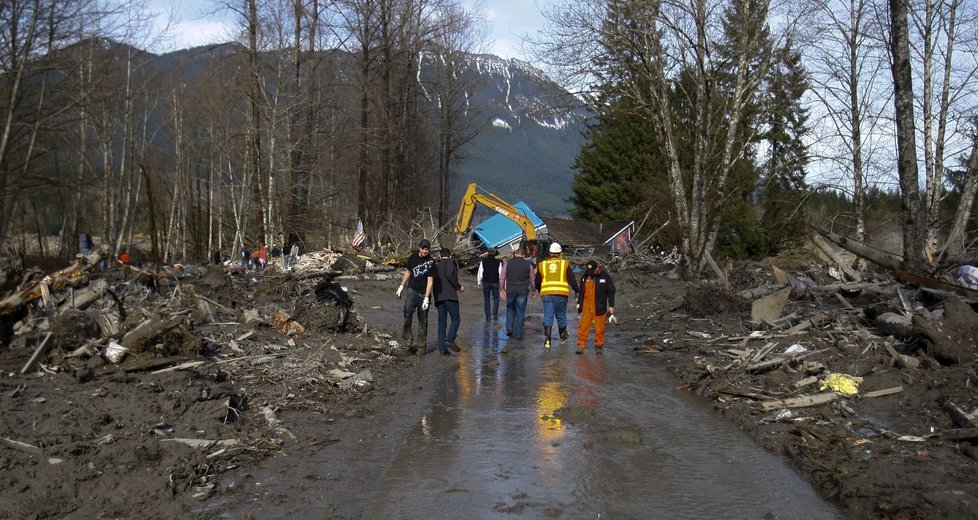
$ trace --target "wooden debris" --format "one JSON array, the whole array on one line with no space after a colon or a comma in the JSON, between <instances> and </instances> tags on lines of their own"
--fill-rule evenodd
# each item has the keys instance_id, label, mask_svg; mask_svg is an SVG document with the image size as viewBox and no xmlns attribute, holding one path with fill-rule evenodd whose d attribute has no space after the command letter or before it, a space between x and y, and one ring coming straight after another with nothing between
<instances>
[{"instance_id":1,"label":"wooden debris","mask_svg":"<svg viewBox=\"0 0 978 520\"><path fill-rule=\"evenodd\" d=\"M911 356L901 354L897 353L892 345L886 344L885 347L888 353L893 357L894 361L898 366L906 368L915 369L919 368L919 360Z\"/></svg>"},{"instance_id":2,"label":"wooden debris","mask_svg":"<svg viewBox=\"0 0 978 520\"><path fill-rule=\"evenodd\" d=\"M810 352L809 352L795 356L780 356L767 361L759 362L747 367L747 372L754 372L772 368L790 360L799 360L831 350L828 348Z\"/></svg>"},{"instance_id":3,"label":"wooden debris","mask_svg":"<svg viewBox=\"0 0 978 520\"><path fill-rule=\"evenodd\" d=\"M902 258L872 247L863 244L857 241L847 237L815 227L812 227L819 233L826 238L843 248L851 252L884 268L892 270L898 270L902 262Z\"/></svg>"},{"instance_id":4,"label":"wooden debris","mask_svg":"<svg viewBox=\"0 0 978 520\"><path fill-rule=\"evenodd\" d=\"M108 291L109 286L107 281L101 279L94 281L84 288L77 291L73 291L69 298L59 306L58 313L62 313L70 309L83 310L106 295Z\"/></svg>"},{"instance_id":5,"label":"wooden debris","mask_svg":"<svg viewBox=\"0 0 978 520\"><path fill-rule=\"evenodd\" d=\"M25 364L19 373L24 374L29 372L37 362L50 348L49 341L53 334L48 332L34 352L30 359Z\"/></svg>"},{"instance_id":6,"label":"wooden debris","mask_svg":"<svg viewBox=\"0 0 978 520\"><path fill-rule=\"evenodd\" d=\"M174 442L184 444L195 449L219 446L224 448L238 446L241 442L236 439L215 440L209 439L179 438L171 438L167 439L161 439L160 442Z\"/></svg>"},{"instance_id":7,"label":"wooden debris","mask_svg":"<svg viewBox=\"0 0 978 520\"><path fill-rule=\"evenodd\" d=\"M158 370L152 372L150 373L157 374L175 371L183 370L200 366L206 363L205 361L194 361L192 362L188 362L178 365Z\"/></svg>"},{"instance_id":8,"label":"wooden debris","mask_svg":"<svg viewBox=\"0 0 978 520\"><path fill-rule=\"evenodd\" d=\"M33 455L41 455L43 451L39 447L26 443L4 437L0 437L0 443L12 449Z\"/></svg>"},{"instance_id":9,"label":"wooden debris","mask_svg":"<svg viewBox=\"0 0 978 520\"><path fill-rule=\"evenodd\" d=\"M813 241L818 248L830 258L849 279L857 282L861 281L861 275L852 269L824 239L817 234L813 235Z\"/></svg>"},{"instance_id":10,"label":"wooden debris","mask_svg":"<svg viewBox=\"0 0 978 520\"><path fill-rule=\"evenodd\" d=\"M828 319L828 315L820 312L815 315L800 322L786 331L785 332L790 335L793 334L797 334L806 330L811 327L820 325Z\"/></svg>"},{"instance_id":11,"label":"wooden debris","mask_svg":"<svg viewBox=\"0 0 978 520\"><path fill-rule=\"evenodd\" d=\"M940 433L941 438L948 440L969 440L978 438L978 428L957 428L952 430Z\"/></svg>"},{"instance_id":12,"label":"wooden debris","mask_svg":"<svg viewBox=\"0 0 978 520\"><path fill-rule=\"evenodd\" d=\"M966 412L952 402L949 401L945 403L945 407L950 414L953 421L960 426L970 428L978 428L978 419L974 414Z\"/></svg>"},{"instance_id":13,"label":"wooden debris","mask_svg":"<svg viewBox=\"0 0 978 520\"><path fill-rule=\"evenodd\" d=\"M791 292L791 287L785 287L779 291L767 296L758 299L753 302L751 311L752 321L755 323L772 322L778 319L782 312Z\"/></svg>"},{"instance_id":14,"label":"wooden debris","mask_svg":"<svg viewBox=\"0 0 978 520\"><path fill-rule=\"evenodd\" d=\"M803 396L775 400L762 402L760 405L763 410L768 411L780 408L796 408L814 406L825 404L830 402L838 398L839 394L832 392Z\"/></svg>"},{"instance_id":15,"label":"wooden debris","mask_svg":"<svg viewBox=\"0 0 978 520\"><path fill-rule=\"evenodd\" d=\"M0 302L0 316L9 315L24 305L40 297L43 291L52 290L58 290L70 286L74 286L87 279L87 274L101 259L100 253L96 252L86 257L80 257L70 266L47 276L42 279L27 284Z\"/></svg>"},{"instance_id":16,"label":"wooden debris","mask_svg":"<svg viewBox=\"0 0 978 520\"><path fill-rule=\"evenodd\" d=\"M903 391L903 385L895 387L873 391L863 393L860 397L869 398L873 398L896 394Z\"/></svg>"},{"instance_id":17,"label":"wooden debris","mask_svg":"<svg viewBox=\"0 0 978 520\"><path fill-rule=\"evenodd\" d=\"M818 382L818 376L810 376L797 381L791 385L793 388L797 389L814 384Z\"/></svg>"},{"instance_id":18,"label":"wooden debris","mask_svg":"<svg viewBox=\"0 0 978 520\"><path fill-rule=\"evenodd\" d=\"M148 319L143 322L124 336L120 342L123 347L130 349L140 346L146 342L177 327L185 318L181 315L162 320L152 319Z\"/></svg>"}]
</instances>

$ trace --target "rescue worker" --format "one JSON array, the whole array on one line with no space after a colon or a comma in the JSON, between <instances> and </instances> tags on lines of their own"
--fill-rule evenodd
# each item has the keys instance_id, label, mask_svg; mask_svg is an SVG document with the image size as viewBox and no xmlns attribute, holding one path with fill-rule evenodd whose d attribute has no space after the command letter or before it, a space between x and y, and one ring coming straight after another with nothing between
<instances>
[{"instance_id":1,"label":"rescue worker","mask_svg":"<svg viewBox=\"0 0 978 520\"><path fill-rule=\"evenodd\" d=\"M594 340L596 352L601 355L605 339L604 335L606 319L612 319L615 311L615 287L612 279L595 260L588 261L577 294L577 309L579 317L577 336L577 354L584 354L592 323L594 328Z\"/></svg>"},{"instance_id":2,"label":"rescue worker","mask_svg":"<svg viewBox=\"0 0 978 520\"><path fill-rule=\"evenodd\" d=\"M402 339L409 342L409 352L423 355L427 353L427 346L428 310L433 289L433 278L435 274L435 262L430 253L431 244L426 238L419 242L418 250L410 255L400 284L395 293L397 298L401 298L405 288L407 288L407 294L403 308L404 319ZM417 337L412 339L412 327L413 317L416 312L419 325Z\"/></svg>"},{"instance_id":3,"label":"rescue worker","mask_svg":"<svg viewBox=\"0 0 978 520\"><path fill-rule=\"evenodd\" d=\"M575 277L569 261L563 258L561 245L555 242L550 245L548 258L538 264L535 280L535 286L541 297L544 309L544 333L545 337L544 346L547 349L551 348L552 322L557 321L561 345L568 339L566 309L571 289L576 293L578 289Z\"/></svg>"}]
</instances>

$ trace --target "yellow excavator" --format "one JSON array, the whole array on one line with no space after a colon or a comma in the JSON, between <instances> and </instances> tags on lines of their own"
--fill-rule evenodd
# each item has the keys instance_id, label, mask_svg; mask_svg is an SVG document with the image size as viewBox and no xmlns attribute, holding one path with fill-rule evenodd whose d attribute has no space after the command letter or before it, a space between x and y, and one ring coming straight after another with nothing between
<instances>
[{"instance_id":1,"label":"yellow excavator","mask_svg":"<svg viewBox=\"0 0 978 520\"><path fill-rule=\"evenodd\" d=\"M523 235L520 247L524 250L528 258L544 258L548 253L550 242L549 238L539 237L533 222L517 208L493 194L480 189L476 183L470 183L462 198L459 210L457 215L455 228L457 233L464 234L469 232L471 222L476 206L480 204L489 208L513 221L521 228Z\"/></svg>"}]
</instances>

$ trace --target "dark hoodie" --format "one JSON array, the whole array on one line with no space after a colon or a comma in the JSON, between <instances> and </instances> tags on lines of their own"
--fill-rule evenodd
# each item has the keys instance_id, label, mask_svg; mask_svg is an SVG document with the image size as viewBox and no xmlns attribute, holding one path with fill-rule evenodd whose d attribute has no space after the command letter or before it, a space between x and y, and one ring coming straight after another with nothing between
<instances>
[{"instance_id":1,"label":"dark hoodie","mask_svg":"<svg viewBox=\"0 0 978 520\"><path fill-rule=\"evenodd\" d=\"M589 261L585 272L580 281L579 288L577 292L577 299L578 309L583 308L584 298L589 295L585 295L585 287L587 280L594 279L595 315L601 316L607 313L607 308L615 306L615 287L611 278L604 272L603 268L599 266L593 261Z\"/></svg>"}]
</instances>

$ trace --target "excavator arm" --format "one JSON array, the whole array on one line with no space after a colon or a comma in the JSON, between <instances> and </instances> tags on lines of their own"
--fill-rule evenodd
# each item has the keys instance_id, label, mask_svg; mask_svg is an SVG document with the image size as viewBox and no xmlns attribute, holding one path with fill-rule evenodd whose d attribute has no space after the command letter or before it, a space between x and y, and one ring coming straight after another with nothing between
<instances>
[{"instance_id":1,"label":"excavator arm","mask_svg":"<svg viewBox=\"0 0 978 520\"><path fill-rule=\"evenodd\" d=\"M456 231L461 234L469 231L472 217L477 204L481 204L505 216L519 225L527 241L535 240L537 235L535 227L532 221L515 207L489 192L481 193L475 183L470 183L462 199L456 219Z\"/></svg>"}]
</instances>

